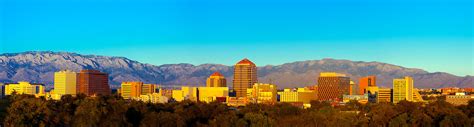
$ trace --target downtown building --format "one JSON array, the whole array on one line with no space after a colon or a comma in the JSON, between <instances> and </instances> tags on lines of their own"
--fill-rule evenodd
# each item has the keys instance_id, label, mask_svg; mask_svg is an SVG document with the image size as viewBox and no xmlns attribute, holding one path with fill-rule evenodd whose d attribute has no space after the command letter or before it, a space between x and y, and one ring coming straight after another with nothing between
<instances>
[{"instance_id":1,"label":"downtown building","mask_svg":"<svg viewBox=\"0 0 474 127\"><path fill-rule=\"evenodd\" d=\"M368 88L371 87L375 87L376 85L376 76L366 76L368 77L364 77L360 78L359 83L358 95L363 95L367 93L368 93Z\"/></svg>"},{"instance_id":2,"label":"downtown building","mask_svg":"<svg viewBox=\"0 0 474 127\"><path fill-rule=\"evenodd\" d=\"M218 72L214 72L213 74L208 77L210 78L207 78L206 82L206 86L209 87L227 87L226 80L224 76Z\"/></svg>"},{"instance_id":3,"label":"downtown building","mask_svg":"<svg viewBox=\"0 0 474 127\"><path fill-rule=\"evenodd\" d=\"M321 101L342 101L343 97L343 95L348 95L350 92L350 78L343 74L336 73L332 72L322 72L318 78L318 87L317 85L318 99Z\"/></svg>"},{"instance_id":4,"label":"downtown building","mask_svg":"<svg viewBox=\"0 0 474 127\"><path fill-rule=\"evenodd\" d=\"M77 75L77 83L76 90L77 94L81 93L87 95L87 96L100 95L110 95L111 91L108 82L108 74L100 72L101 71L95 70L81 70Z\"/></svg>"},{"instance_id":5,"label":"downtown building","mask_svg":"<svg viewBox=\"0 0 474 127\"><path fill-rule=\"evenodd\" d=\"M63 95L74 95L76 94L77 78L77 73L69 70L62 70L64 71L55 72L54 75L54 94ZM56 99L58 99L57 97Z\"/></svg>"},{"instance_id":6,"label":"downtown building","mask_svg":"<svg viewBox=\"0 0 474 127\"><path fill-rule=\"evenodd\" d=\"M236 93L236 97L239 98L245 98L247 94L247 89L252 87L256 82L257 84L257 68L255 64L249 60L248 59L244 59L240 61L234 66L233 88Z\"/></svg>"},{"instance_id":7,"label":"downtown building","mask_svg":"<svg viewBox=\"0 0 474 127\"><path fill-rule=\"evenodd\" d=\"M255 83L252 88L248 88L247 91L247 98L248 98L250 102L257 103L263 103L272 104L277 102L277 86L273 84L267 84L259 83Z\"/></svg>"},{"instance_id":8,"label":"downtown building","mask_svg":"<svg viewBox=\"0 0 474 127\"><path fill-rule=\"evenodd\" d=\"M414 101L414 95L413 97L414 89L414 82L412 78L407 76L401 79L394 79L393 82L393 99L393 103L397 103L403 100L410 101Z\"/></svg>"},{"instance_id":9,"label":"downtown building","mask_svg":"<svg viewBox=\"0 0 474 127\"><path fill-rule=\"evenodd\" d=\"M12 95L13 93L18 94L25 94L34 95L37 97L46 95L45 94L45 88L43 84L36 84L22 81L17 83L5 84L4 87L5 95Z\"/></svg>"}]
</instances>

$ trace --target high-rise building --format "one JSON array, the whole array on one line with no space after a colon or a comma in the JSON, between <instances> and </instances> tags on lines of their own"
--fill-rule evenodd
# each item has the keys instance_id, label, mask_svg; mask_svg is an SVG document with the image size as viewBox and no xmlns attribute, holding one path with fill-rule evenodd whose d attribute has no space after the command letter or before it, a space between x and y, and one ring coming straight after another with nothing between
<instances>
[{"instance_id":1,"label":"high-rise building","mask_svg":"<svg viewBox=\"0 0 474 127\"><path fill-rule=\"evenodd\" d=\"M332 72L321 72L320 75L318 79L318 84L317 88L318 96L319 100L324 101L342 101L342 98L344 94L349 94L350 84L350 79L346 75Z\"/></svg>"},{"instance_id":2,"label":"high-rise building","mask_svg":"<svg viewBox=\"0 0 474 127\"><path fill-rule=\"evenodd\" d=\"M78 93L82 93L88 96L97 95L110 95L111 91L108 82L108 74L95 70L82 70L78 73L77 78L77 87L76 92Z\"/></svg>"},{"instance_id":3,"label":"high-rise building","mask_svg":"<svg viewBox=\"0 0 474 127\"><path fill-rule=\"evenodd\" d=\"M247 89L252 87L257 81L257 68L255 64L249 60L247 59L243 59L234 66L234 70L233 89L235 90L237 99L238 98L241 97L246 97L247 91Z\"/></svg>"},{"instance_id":4,"label":"high-rise building","mask_svg":"<svg viewBox=\"0 0 474 127\"><path fill-rule=\"evenodd\" d=\"M405 100L409 101L413 101L413 89L414 85L413 84L414 82L412 78L407 76L402 79L394 79L393 82L393 103L397 103L400 101Z\"/></svg>"},{"instance_id":5,"label":"high-rise building","mask_svg":"<svg viewBox=\"0 0 474 127\"><path fill-rule=\"evenodd\" d=\"M349 94L350 95L354 95L355 94L354 90L355 92L355 83L352 81L350 81Z\"/></svg>"},{"instance_id":6,"label":"high-rise building","mask_svg":"<svg viewBox=\"0 0 474 127\"><path fill-rule=\"evenodd\" d=\"M357 94L362 95L366 94L367 92L367 88L369 87L376 86L376 77L374 76L368 76L366 77L360 78L359 83L359 89Z\"/></svg>"},{"instance_id":7,"label":"high-rise building","mask_svg":"<svg viewBox=\"0 0 474 127\"><path fill-rule=\"evenodd\" d=\"M249 98L250 102L259 103L275 103L277 100L277 89L276 85L271 84L255 83L252 88L248 88L247 93L247 98Z\"/></svg>"},{"instance_id":8,"label":"high-rise building","mask_svg":"<svg viewBox=\"0 0 474 127\"><path fill-rule=\"evenodd\" d=\"M141 97L139 96L142 95L142 90L143 82L122 82L120 90L121 96L125 99L129 99Z\"/></svg>"},{"instance_id":9,"label":"high-rise building","mask_svg":"<svg viewBox=\"0 0 474 127\"><path fill-rule=\"evenodd\" d=\"M157 90L158 85L154 84L143 84L142 87L141 94L144 95L156 93L156 88Z\"/></svg>"},{"instance_id":10,"label":"high-rise building","mask_svg":"<svg viewBox=\"0 0 474 127\"><path fill-rule=\"evenodd\" d=\"M206 86L209 87L227 87L226 82L226 80L224 76L218 72L214 72L208 79L207 77Z\"/></svg>"},{"instance_id":11,"label":"high-rise building","mask_svg":"<svg viewBox=\"0 0 474 127\"><path fill-rule=\"evenodd\" d=\"M65 70L63 71L55 72L54 75L54 94L63 95L69 94L70 95L75 95L76 93L77 74L78 73L69 70Z\"/></svg>"},{"instance_id":12,"label":"high-rise building","mask_svg":"<svg viewBox=\"0 0 474 127\"><path fill-rule=\"evenodd\" d=\"M7 84L4 86L5 90L5 95L12 95L13 93L20 94L28 94L37 96L41 96L45 94L44 89L44 85L42 84L31 84L28 82L20 82L12 84Z\"/></svg>"}]
</instances>

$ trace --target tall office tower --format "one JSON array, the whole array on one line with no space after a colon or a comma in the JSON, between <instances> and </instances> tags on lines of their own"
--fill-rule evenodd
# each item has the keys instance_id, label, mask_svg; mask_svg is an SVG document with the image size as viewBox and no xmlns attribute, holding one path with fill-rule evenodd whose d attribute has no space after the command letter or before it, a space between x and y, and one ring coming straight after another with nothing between
<instances>
[{"instance_id":1,"label":"tall office tower","mask_svg":"<svg viewBox=\"0 0 474 127\"><path fill-rule=\"evenodd\" d=\"M144 95L156 93L155 89L156 90L158 85L154 84L143 84L142 87L141 94Z\"/></svg>"},{"instance_id":2,"label":"tall office tower","mask_svg":"<svg viewBox=\"0 0 474 127\"><path fill-rule=\"evenodd\" d=\"M218 72L214 72L208 79L207 77L206 86L209 87L227 87L226 82L226 80L224 76Z\"/></svg>"},{"instance_id":3,"label":"tall office tower","mask_svg":"<svg viewBox=\"0 0 474 127\"><path fill-rule=\"evenodd\" d=\"M88 96L97 95L110 95L111 93L110 88L108 82L108 74L95 70L82 70L78 73L77 78L77 87L76 92L79 93L77 94L82 93Z\"/></svg>"},{"instance_id":4,"label":"tall office tower","mask_svg":"<svg viewBox=\"0 0 474 127\"><path fill-rule=\"evenodd\" d=\"M54 75L54 92L55 94L64 95L68 94L73 95L77 94L76 93L77 73L69 70L65 70L63 71L55 72Z\"/></svg>"},{"instance_id":5,"label":"tall office tower","mask_svg":"<svg viewBox=\"0 0 474 127\"><path fill-rule=\"evenodd\" d=\"M367 93L367 88L370 87L376 86L376 77L374 76L368 76L366 77L360 78L359 85L359 89L358 93L359 95L363 95Z\"/></svg>"},{"instance_id":6,"label":"tall office tower","mask_svg":"<svg viewBox=\"0 0 474 127\"><path fill-rule=\"evenodd\" d=\"M413 101L413 92L414 82L412 78L407 76L402 79L394 79L393 82L393 103L397 103L400 101L405 100L409 101Z\"/></svg>"},{"instance_id":7,"label":"tall office tower","mask_svg":"<svg viewBox=\"0 0 474 127\"><path fill-rule=\"evenodd\" d=\"M130 99L138 97L142 94L142 90L143 82L122 82L121 87L121 96L125 99Z\"/></svg>"},{"instance_id":8,"label":"tall office tower","mask_svg":"<svg viewBox=\"0 0 474 127\"><path fill-rule=\"evenodd\" d=\"M235 90L237 99L238 98L241 97L246 97L247 91L247 89L252 87L257 81L257 68L255 64L249 60L247 59L243 59L234 66L234 70L233 89Z\"/></svg>"},{"instance_id":9,"label":"tall office tower","mask_svg":"<svg viewBox=\"0 0 474 127\"><path fill-rule=\"evenodd\" d=\"M350 85L350 81L349 77L346 77L346 75L332 72L322 72L321 74L320 72L320 76L318 79L318 96L319 100L324 101L342 101L342 98L344 94L349 94Z\"/></svg>"}]
</instances>

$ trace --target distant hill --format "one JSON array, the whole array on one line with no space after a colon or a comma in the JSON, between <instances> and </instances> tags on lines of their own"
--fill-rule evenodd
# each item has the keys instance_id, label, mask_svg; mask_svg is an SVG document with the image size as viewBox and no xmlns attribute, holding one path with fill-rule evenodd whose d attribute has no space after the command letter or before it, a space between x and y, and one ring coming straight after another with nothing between
<instances>
[{"instance_id":1,"label":"distant hill","mask_svg":"<svg viewBox=\"0 0 474 127\"><path fill-rule=\"evenodd\" d=\"M53 84L53 73L62 69L69 69L74 71L78 71L82 69L95 69L109 73L110 83L115 87L119 85L123 81L142 81L146 83L155 83L165 85L190 85L195 86L199 85L204 86L206 78L215 71L221 72L227 79L229 87L232 85L232 77L233 67L219 64L204 64L196 66L191 64L169 64L157 66L149 64L145 64L122 57L114 57L90 55L83 55L74 53L60 52L25 52L21 53L14 53L0 54L0 82L8 82L27 81L39 83L44 83L50 86ZM302 61L273 66L263 66L258 68L259 82L274 83L281 87L298 87L312 85L316 85L316 79L321 71L330 71L347 74L353 80L357 82L360 77L371 75L376 75L379 86L391 87L392 79L407 76L413 76L415 81L415 87L422 88L461 87L474 87L474 76L461 77L446 73L441 72L431 73L420 69L406 68L399 66L385 63L375 62L366 62L343 60L328 59L318 60Z\"/></svg>"}]
</instances>

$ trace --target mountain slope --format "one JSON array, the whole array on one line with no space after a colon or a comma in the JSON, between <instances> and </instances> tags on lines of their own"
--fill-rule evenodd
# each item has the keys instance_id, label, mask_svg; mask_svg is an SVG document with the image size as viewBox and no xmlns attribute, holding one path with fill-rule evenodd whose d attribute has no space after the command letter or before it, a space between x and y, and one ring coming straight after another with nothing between
<instances>
[{"instance_id":1,"label":"mountain slope","mask_svg":"<svg viewBox=\"0 0 474 127\"><path fill-rule=\"evenodd\" d=\"M95 69L109 73L110 83L116 87L123 81L142 81L146 83L155 83L165 85L204 85L207 77L215 71L221 72L227 79L229 87L232 83L232 75L233 67L217 64L205 64L196 66L189 64L170 64L157 66L153 65L140 63L123 57L113 57L89 55L82 55L74 53L58 52L26 52L22 53L0 54L0 82L6 82L27 81L41 83L45 83L50 86L53 84L53 76L54 72L62 69L69 69L74 71L78 71L82 69ZM378 79L378 85L390 87L393 78L398 78L404 76L413 76L415 80L415 86L422 88L435 88L452 86L461 87L473 87L473 76L460 77L446 73L430 73L420 69L405 68L400 66L377 62L365 62L344 60L325 59L321 60L316 60L296 62L273 66L264 66L258 68L259 82L276 83L280 88L285 87L298 87L316 84L316 78L320 72L327 71L332 71L347 74L353 80L357 82L360 77L371 75L376 75Z\"/></svg>"}]
</instances>

